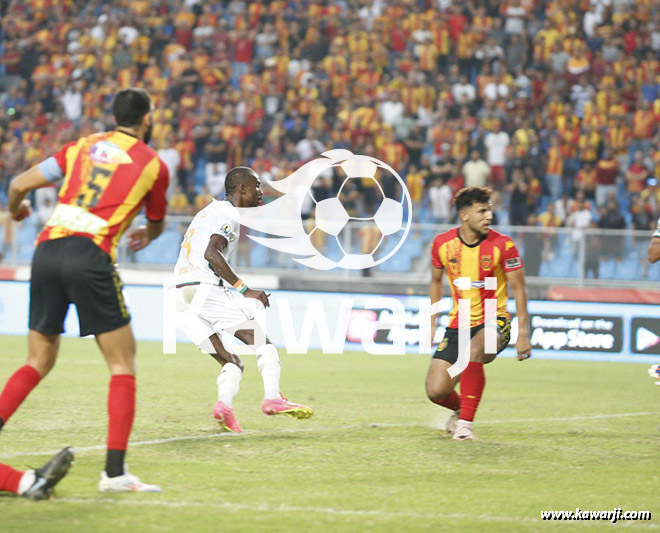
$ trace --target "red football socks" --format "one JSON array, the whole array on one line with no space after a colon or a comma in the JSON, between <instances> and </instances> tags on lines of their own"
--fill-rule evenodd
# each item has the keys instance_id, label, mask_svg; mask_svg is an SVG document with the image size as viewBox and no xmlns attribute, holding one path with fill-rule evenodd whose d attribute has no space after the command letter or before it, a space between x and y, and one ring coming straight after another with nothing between
<instances>
[{"instance_id":1,"label":"red football socks","mask_svg":"<svg viewBox=\"0 0 660 533\"><path fill-rule=\"evenodd\" d=\"M29 394L39 382L41 378L37 370L28 365L24 365L15 372L8 380L0 396L0 418L5 424Z\"/></svg>"},{"instance_id":2,"label":"red football socks","mask_svg":"<svg viewBox=\"0 0 660 533\"><path fill-rule=\"evenodd\" d=\"M115 375L111 377L108 399L109 429L108 433L107 448L117 450L126 450L134 419L136 395L136 386L135 377L131 375Z\"/></svg>"},{"instance_id":3,"label":"red football socks","mask_svg":"<svg viewBox=\"0 0 660 533\"><path fill-rule=\"evenodd\" d=\"M460 388L461 392L460 399L460 420L473 421L478 406L485 386L485 377L483 363L475 362L470 362L467 367L463 372L460 379Z\"/></svg>"},{"instance_id":4,"label":"red football socks","mask_svg":"<svg viewBox=\"0 0 660 533\"><path fill-rule=\"evenodd\" d=\"M5 464L0 464L0 491L8 491L17 494L18 492L19 484L24 472L16 470Z\"/></svg>"},{"instance_id":5,"label":"red football socks","mask_svg":"<svg viewBox=\"0 0 660 533\"><path fill-rule=\"evenodd\" d=\"M461 402L460 398L458 394L454 389L450 394L442 400L433 402L453 411L457 411L461 406Z\"/></svg>"}]
</instances>

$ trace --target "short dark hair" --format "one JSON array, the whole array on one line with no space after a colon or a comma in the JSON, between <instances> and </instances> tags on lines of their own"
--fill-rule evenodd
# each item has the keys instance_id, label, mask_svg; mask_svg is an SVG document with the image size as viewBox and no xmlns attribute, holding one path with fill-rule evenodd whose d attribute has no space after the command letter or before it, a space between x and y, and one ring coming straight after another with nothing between
<instances>
[{"instance_id":1,"label":"short dark hair","mask_svg":"<svg viewBox=\"0 0 660 533\"><path fill-rule=\"evenodd\" d=\"M481 203L486 204L490 203L491 189L486 187L471 186L473 187L462 188L455 197L455 203L457 211L460 211L471 206L476 203Z\"/></svg>"},{"instance_id":2,"label":"short dark hair","mask_svg":"<svg viewBox=\"0 0 660 533\"><path fill-rule=\"evenodd\" d=\"M227 174L225 180L225 188L226 194L232 194L240 185L244 183L250 178L257 178L257 173L249 167L243 166L238 166L231 169Z\"/></svg>"},{"instance_id":3,"label":"short dark hair","mask_svg":"<svg viewBox=\"0 0 660 533\"><path fill-rule=\"evenodd\" d=\"M140 126L143 116L151 111L151 99L148 93L144 89L136 88L128 88L117 93L113 101L112 108L115 119L118 126L129 127Z\"/></svg>"}]
</instances>

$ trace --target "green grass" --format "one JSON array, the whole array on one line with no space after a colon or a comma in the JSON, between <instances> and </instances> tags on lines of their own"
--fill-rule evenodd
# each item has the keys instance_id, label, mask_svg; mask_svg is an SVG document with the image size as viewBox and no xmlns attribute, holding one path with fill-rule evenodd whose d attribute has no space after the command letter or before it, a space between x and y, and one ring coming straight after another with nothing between
<instances>
[{"instance_id":1,"label":"green grass","mask_svg":"<svg viewBox=\"0 0 660 533\"><path fill-rule=\"evenodd\" d=\"M34 503L10 496L0 496L0 532L83 531L87 532L146 531L514 531L565 530L568 524L541 522L540 510L608 509L649 510L655 514L651 522L628 522L634 529L656 529L660 523L658 460L660 392L646 375L646 365L501 359L487 367L487 387L476 423L476 442L454 442L438 429L447 414L426 400L423 385L429 358L417 356L371 356L362 354L283 356L282 390L293 400L314 406L315 417L307 421L264 417L260 411L261 381L253 358L248 358L241 391L235 401L235 411L246 432L240 436L220 434L211 416L218 365L189 345L180 345L178 355L162 355L159 344L140 343L138 357L138 409L131 442L189 436L195 439L132 446L127 460L131 470L146 481L162 485L163 495L106 495L95 491L104 456L102 449L79 451L73 468L51 501ZM105 401L109 376L94 341L64 338L57 367L27 400L0 435L0 460L19 468L41 464L49 455L17 455L22 453L54 450L68 444L80 447L103 446L106 430ZM24 361L26 341L18 337L1 337L0 382ZM572 522L569 528L581 531L603 529L606 523ZM592 418L619 413L655 413L620 417ZM592 417L580 420L552 420L571 417Z\"/></svg>"}]
</instances>

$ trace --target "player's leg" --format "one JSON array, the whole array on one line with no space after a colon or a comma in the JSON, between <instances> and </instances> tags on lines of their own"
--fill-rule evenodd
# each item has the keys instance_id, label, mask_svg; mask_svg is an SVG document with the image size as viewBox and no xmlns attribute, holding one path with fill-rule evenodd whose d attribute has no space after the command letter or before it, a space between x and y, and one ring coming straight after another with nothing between
<instances>
[{"instance_id":1,"label":"player's leg","mask_svg":"<svg viewBox=\"0 0 660 533\"><path fill-rule=\"evenodd\" d=\"M458 440L472 439L472 427L475 415L485 388L485 378L484 365L492 362L508 343L510 338L510 324L507 318L497 317L497 353L486 353L485 346L485 328L481 328L472 336L471 345L470 362L460 377L460 416L454 438Z\"/></svg>"},{"instance_id":2,"label":"player's leg","mask_svg":"<svg viewBox=\"0 0 660 533\"><path fill-rule=\"evenodd\" d=\"M59 335L46 335L30 329L28 336L28 357L25 365L21 367L10 377L0 395L0 430L43 377L47 375L55 363L59 346Z\"/></svg>"},{"instance_id":3,"label":"player's leg","mask_svg":"<svg viewBox=\"0 0 660 533\"><path fill-rule=\"evenodd\" d=\"M428 397L432 402L447 408L453 411L457 411L460 407L458 395L454 389L460 378L457 376L453 378L449 375L448 370L453 363L437 358L432 358L426 379L426 392Z\"/></svg>"},{"instance_id":4,"label":"player's leg","mask_svg":"<svg viewBox=\"0 0 660 533\"><path fill-rule=\"evenodd\" d=\"M239 390L244 366L241 358L237 355L227 350L218 335L214 333L199 346L200 350L208 353L222 365L222 369L217 379L218 392L217 401L214 408L214 416L223 429L227 431L233 431L239 433L243 431L233 412L233 400Z\"/></svg>"},{"instance_id":5,"label":"player's leg","mask_svg":"<svg viewBox=\"0 0 660 533\"><path fill-rule=\"evenodd\" d=\"M0 463L0 491L10 492L34 500L48 499L52 495L55 486L67 473L73 461L73 454L71 448L67 447L56 454L44 465L40 468L21 471L14 469L8 465Z\"/></svg>"},{"instance_id":6,"label":"player's leg","mask_svg":"<svg viewBox=\"0 0 660 533\"><path fill-rule=\"evenodd\" d=\"M267 415L283 414L293 418L302 419L310 418L313 414L313 410L307 406L288 401L280 392L280 385L281 365L277 349L268 338L263 330L255 320L250 320L232 332L234 336L252 348L256 354L258 368L261 375L264 387L264 398L262 402L262 411Z\"/></svg>"},{"instance_id":7,"label":"player's leg","mask_svg":"<svg viewBox=\"0 0 660 533\"><path fill-rule=\"evenodd\" d=\"M437 349L431 361L426 380L426 393L431 401L448 409L452 412L446 423L446 429L449 434L453 433L459 416L460 400L458 393L454 390L459 378L458 376L452 378L447 371L456 361L458 357L458 338L455 330L447 329L444 337Z\"/></svg>"},{"instance_id":8,"label":"player's leg","mask_svg":"<svg viewBox=\"0 0 660 533\"><path fill-rule=\"evenodd\" d=\"M484 328L475 333L471 339L470 360L467 366L460 376L460 417L457 423L453 438L457 440L468 440L473 438L472 431L472 427L477 408L480 402L485 385L485 381L484 364L491 361L495 356L491 354L485 354L484 341Z\"/></svg>"},{"instance_id":9,"label":"player's leg","mask_svg":"<svg viewBox=\"0 0 660 533\"><path fill-rule=\"evenodd\" d=\"M224 301L224 291L218 288L207 285L183 285L177 288L176 301L176 326L203 352L209 354L222 365L222 369L217 379L218 393L217 401L214 407L213 415L223 429L228 431L243 432L233 412L233 400L239 390L243 369L243 363L239 356L227 350L213 327L212 323L222 321L225 308ZM242 313L239 319L246 319Z\"/></svg>"},{"instance_id":10,"label":"player's leg","mask_svg":"<svg viewBox=\"0 0 660 533\"><path fill-rule=\"evenodd\" d=\"M46 376L55 363L59 346L59 336L63 331L63 324L70 304L60 277L59 243L53 241L40 244L35 251L32 264L30 288L28 350L27 363L18 369L8 380L0 395L0 430L42 378Z\"/></svg>"},{"instance_id":11,"label":"player's leg","mask_svg":"<svg viewBox=\"0 0 660 533\"><path fill-rule=\"evenodd\" d=\"M129 438L134 420L136 397L135 364L135 354L136 348L134 336L130 325L126 325L116 330L97 335L96 339L111 374L107 403L108 417L109 422L108 429L105 472L109 478L121 476L125 473L124 466L124 461Z\"/></svg>"},{"instance_id":12,"label":"player's leg","mask_svg":"<svg viewBox=\"0 0 660 533\"><path fill-rule=\"evenodd\" d=\"M127 473L124 462L135 414L136 396L135 363L136 344L130 323L114 330L97 334L96 339L111 373L107 403L108 417L108 432L105 467L99 485L99 490L114 492L161 492L159 487L142 483L137 477Z\"/></svg>"},{"instance_id":13,"label":"player's leg","mask_svg":"<svg viewBox=\"0 0 660 533\"><path fill-rule=\"evenodd\" d=\"M110 256L88 239L74 237L66 244L69 255L63 275L67 292L77 309L81 336L94 335L111 374L107 399L108 429L106 461L99 485L101 491L161 492L158 487L147 485L126 471L124 461L134 418L136 401L135 360L136 344L130 324L131 318L123 296L121 281Z\"/></svg>"}]
</instances>

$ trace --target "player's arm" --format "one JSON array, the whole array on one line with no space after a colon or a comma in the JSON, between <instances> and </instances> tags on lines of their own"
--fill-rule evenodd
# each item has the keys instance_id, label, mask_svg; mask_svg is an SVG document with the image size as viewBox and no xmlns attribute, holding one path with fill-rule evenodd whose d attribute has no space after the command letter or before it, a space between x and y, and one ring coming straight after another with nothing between
<instances>
[{"instance_id":1,"label":"player's arm","mask_svg":"<svg viewBox=\"0 0 660 533\"><path fill-rule=\"evenodd\" d=\"M135 252L144 248L153 240L160 236L164 230L167 201L166 195L169 182L169 175L166 165L161 161L159 167L158 176L146 197L145 202L145 209L147 221L146 225L133 228L126 233L129 240L128 247Z\"/></svg>"},{"instance_id":2,"label":"player's arm","mask_svg":"<svg viewBox=\"0 0 660 533\"><path fill-rule=\"evenodd\" d=\"M516 304L516 309L518 320L518 338L515 346L518 353L518 360L523 360L529 358L531 354L531 348L529 330L529 319L527 309L527 297L526 284L524 274L524 268L519 268L515 270L505 272L506 278L511 287Z\"/></svg>"},{"instance_id":3,"label":"player's arm","mask_svg":"<svg viewBox=\"0 0 660 533\"><path fill-rule=\"evenodd\" d=\"M35 165L12 180L9 186L9 190L8 209L13 220L20 221L30 216L32 211L30 201L26 199L27 194L33 190L50 185L51 183L41 170L39 165Z\"/></svg>"},{"instance_id":4,"label":"player's arm","mask_svg":"<svg viewBox=\"0 0 660 533\"><path fill-rule=\"evenodd\" d=\"M218 234L213 234L210 239L203 257L208 262L215 272L220 277L242 293L246 297L254 298L260 301L266 307L270 306L268 298L270 295L261 290L256 290L248 288L242 281L225 259L223 253L228 243L227 239L223 236Z\"/></svg>"},{"instance_id":5,"label":"player's arm","mask_svg":"<svg viewBox=\"0 0 660 533\"><path fill-rule=\"evenodd\" d=\"M432 265L431 269L432 275L430 287L431 311L431 334L430 345L433 346L433 342L435 335L437 320L439 313L437 309L439 307L439 303L442 297L442 290L443 268L437 268Z\"/></svg>"},{"instance_id":6,"label":"player's arm","mask_svg":"<svg viewBox=\"0 0 660 533\"><path fill-rule=\"evenodd\" d=\"M648 259L650 263L654 263L660 260L660 237L654 236L651 241L648 252Z\"/></svg>"}]
</instances>

